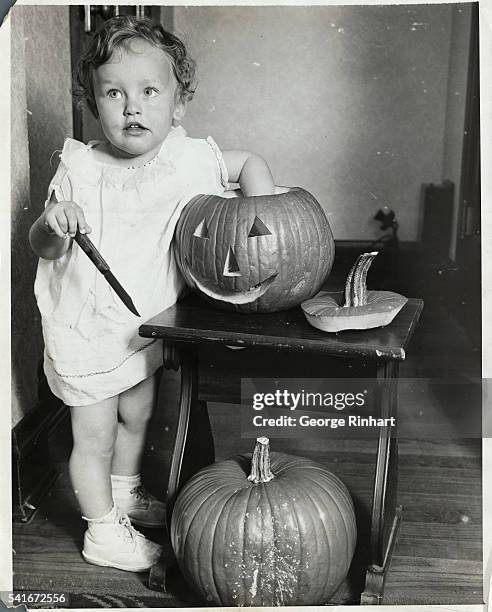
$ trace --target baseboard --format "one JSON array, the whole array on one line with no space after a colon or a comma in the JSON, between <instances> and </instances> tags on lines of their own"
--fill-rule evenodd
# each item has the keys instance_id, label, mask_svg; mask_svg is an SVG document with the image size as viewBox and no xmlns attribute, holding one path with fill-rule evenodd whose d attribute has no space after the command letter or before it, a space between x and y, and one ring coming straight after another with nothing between
<instances>
[{"instance_id":1,"label":"baseboard","mask_svg":"<svg viewBox=\"0 0 492 612\"><path fill-rule=\"evenodd\" d=\"M42 393L38 405L19 421L12 431L12 521L26 523L32 519L41 501L53 485L58 475L51 457L49 447L49 439L59 425L68 415L68 410L62 402L49 393Z\"/></svg>"}]
</instances>

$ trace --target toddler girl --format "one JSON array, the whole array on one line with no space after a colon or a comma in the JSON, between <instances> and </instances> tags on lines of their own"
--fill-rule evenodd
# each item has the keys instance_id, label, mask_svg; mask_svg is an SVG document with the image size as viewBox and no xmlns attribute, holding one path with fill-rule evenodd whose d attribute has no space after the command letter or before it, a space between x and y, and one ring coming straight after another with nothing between
<instances>
[{"instance_id":1,"label":"toddler girl","mask_svg":"<svg viewBox=\"0 0 492 612\"><path fill-rule=\"evenodd\" d=\"M140 471L146 428L156 400L156 371L162 363L160 342L138 337L139 324L176 302L183 287L171 249L171 240L181 209L197 193L222 194L229 181L238 182L245 196L274 193L274 184L268 166L259 156L243 151L220 151L213 140L190 139L178 124L195 89L195 66L181 41L150 20L119 16L107 21L80 62L78 77L81 94L100 124L106 140L85 144L69 138L64 144L60 164L50 184L45 210L31 228L30 243L40 258L34 289L41 314L45 344L44 367L52 392L70 406L74 444L69 463L72 484L87 526L82 554L87 562L132 571L146 571L159 557L160 547L133 528L132 524L157 528L164 524L165 506L141 486ZM134 302L141 319L129 312L73 239L76 231L88 234Z\"/></svg>"}]
</instances>

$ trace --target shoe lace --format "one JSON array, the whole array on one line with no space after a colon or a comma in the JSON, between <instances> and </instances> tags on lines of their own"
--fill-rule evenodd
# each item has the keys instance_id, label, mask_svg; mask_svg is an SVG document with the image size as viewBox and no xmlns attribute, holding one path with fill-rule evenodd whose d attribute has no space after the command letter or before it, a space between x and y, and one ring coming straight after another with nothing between
<instances>
[{"instance_id":1,"label":"shoe lace","mask_svg":"<svg viewBox=\"0 0 492 612\"><path fill-rule=\"evenodd\" d=\"M130 494L135 496L138 500L146 502L150 502L152 499L152 495L141 485L135 487L130 490Z\"/></svg>"},{"instance_id":2,"label":"shoe lace","mask_svg":"<svg viewBox=\"0 0 492 612\"><path fill-rule=\"evenodd\" d=\"M132 525L129 518L126 514L121 514L118 519L119 524L125 528L125 530L121 532L121 537L128 538L133 540L140 534Z\"/></svg>"}]
</instances>

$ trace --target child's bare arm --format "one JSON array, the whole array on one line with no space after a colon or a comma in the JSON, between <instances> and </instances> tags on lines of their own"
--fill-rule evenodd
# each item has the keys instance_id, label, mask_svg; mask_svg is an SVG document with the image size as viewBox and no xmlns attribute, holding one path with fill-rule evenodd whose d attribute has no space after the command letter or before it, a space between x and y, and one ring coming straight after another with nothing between
<instances>
[{"instance_id":1,"label":"child's bare arm","mask_svg":"<svg viewBox=\"0 0 492 612\"><path fill-rule=\"evenodd\" d=\"M86 222L83 211L76 203L68 201L57 202L54 195L43 212L30 229L29 238L32 249L39 257L52 260L61 257L68 249L71 243L70 237L74 237L78 228L81 233L90 233L91 229Z\"/></svg>"},{"instance_id":2,"label":"child's bare arm","mask_svg":"<svg viewBox=\"0 0 492 612\"><path fill-rule=\"evenodd\" d=\"M275 193L275 187L273 178L268 165L263 158L253 153L242 151L231 150L223 152L223 158L228 171L230 181L239 183L242 191L245 196L268 195Z\"/></svg>"}]
</instances>

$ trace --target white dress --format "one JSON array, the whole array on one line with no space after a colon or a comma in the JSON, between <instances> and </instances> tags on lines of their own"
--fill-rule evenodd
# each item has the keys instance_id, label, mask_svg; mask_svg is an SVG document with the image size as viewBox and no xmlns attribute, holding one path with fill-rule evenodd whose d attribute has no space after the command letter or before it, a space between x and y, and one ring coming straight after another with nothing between
<instances>
[{"instance_id":1,"label":"white dress","mask_svg":"<svg viewBox=\"0 0 492 612\"><path fill-rule=\"evenodd\" d=\"M73 200L82 207L92 231L89 236L121 284L131 297L142 318L137 317L129 311L75 241L62 257L53 261L40 259L35 282L35 294L41 314L45 346L44 368L50 388L67 405L89 405L123 392L154 373L162 363L161 345L159 341L139 337L138 329L141 324L176 302L184 286L175 262L171 242L180 213L190 198L199 193L222 194L227 186L227 172L219 150L211 137L206 140L188 138L183 128L177 127L170 132L156 157L141 167L129 168L110 165L96 160L92 149L95 143L84 144L72 139L66 139L58 169L49 187L48 200L53 190L58 200Z\"/></svg>"}]
</instances>

